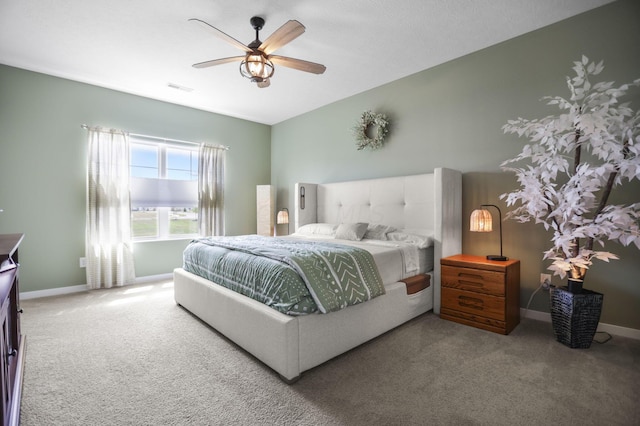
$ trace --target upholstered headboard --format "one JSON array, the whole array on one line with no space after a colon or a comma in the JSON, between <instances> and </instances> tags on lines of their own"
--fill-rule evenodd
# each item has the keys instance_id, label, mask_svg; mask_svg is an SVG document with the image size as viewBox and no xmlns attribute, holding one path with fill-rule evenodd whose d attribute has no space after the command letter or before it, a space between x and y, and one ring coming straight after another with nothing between
<instances>
[{"instance_id":1,"label":"upholstered headboard","mask_svg":"<svg viewBox=\"0 0 640 426\"><path fill-rule=\"evenodd\" d=\"M348 223L361 222L387 224L397 228L426 229L433 231L435 243L434 250L434 313L440 313L440 258L461 253L462 223L461 209L462 205L461 172L444 168L436 168L433 173L398 177L371 179L337 183L319 184L299 183L295 184L295 229L310 223Z\"/></svg>"}]
</instances>

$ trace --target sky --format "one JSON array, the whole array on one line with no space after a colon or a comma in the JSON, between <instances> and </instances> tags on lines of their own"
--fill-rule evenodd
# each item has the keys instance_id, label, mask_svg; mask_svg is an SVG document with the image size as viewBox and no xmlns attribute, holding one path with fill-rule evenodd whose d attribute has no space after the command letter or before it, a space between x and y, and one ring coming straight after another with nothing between
<instances>
[{"instance_id":1,"label":"sky","mask_svg":"<svg viewBox=\"0 0 640 426\"><path fill-rule=\"evenodd\" d=\"M187 180L192 180L197 179L197 169L198 165L197 150L192 150L166 146L161 144L140 144L131 142L131 177L140 177L151 178L164 177L168 179ZM161 152L166 152L166 176L161 176L162 168L159 162Z\"/></svg>"}]
</instances>

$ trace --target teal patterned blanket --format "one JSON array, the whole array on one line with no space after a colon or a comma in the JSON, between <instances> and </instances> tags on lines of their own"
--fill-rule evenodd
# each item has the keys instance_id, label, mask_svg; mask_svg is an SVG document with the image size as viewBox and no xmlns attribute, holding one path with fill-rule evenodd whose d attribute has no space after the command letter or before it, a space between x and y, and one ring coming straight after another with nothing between
<instances>
[{"instance_id":1,"label":"teal patterned blanket","mask_svg":"<svg viewBox=\"0 0 640 426\"><path fill-rule=\"evenodd\" d=\"M348 306L364 302L385 293L383 283L372 256L368 251L359 248L326 242L316 242L250 235L233 237L209 237L193 240L184 251L184 269L266 304L283 313L297 315L312 313L318 310L323 313L339 310Z\"/></svg>"}]
</instances>

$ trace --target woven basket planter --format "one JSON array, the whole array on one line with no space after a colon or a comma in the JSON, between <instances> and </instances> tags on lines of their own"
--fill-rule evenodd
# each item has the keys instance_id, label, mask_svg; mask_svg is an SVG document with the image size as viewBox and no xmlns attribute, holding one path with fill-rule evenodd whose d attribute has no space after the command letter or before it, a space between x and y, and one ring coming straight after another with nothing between
<instances>
[{"instance_id":1,"label":"woven basket planter","mask_svg":"<svg viewBox=\"0 0 640 426\"><path fill-rule=\"evenodd\" d=\"M603 300L603 295L599 293L583 289L581 293L571 293L566 287L551 288L551 313L553 330L557 340L561 343L572 348L589 348L592 342L599 323Z\"/></svg>"}]
</instances>

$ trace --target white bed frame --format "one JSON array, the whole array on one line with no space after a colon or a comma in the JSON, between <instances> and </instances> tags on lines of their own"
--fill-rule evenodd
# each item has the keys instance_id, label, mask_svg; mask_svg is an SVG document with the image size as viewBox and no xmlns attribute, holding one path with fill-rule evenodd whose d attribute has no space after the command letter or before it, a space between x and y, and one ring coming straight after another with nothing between
<instances>
[{"instance_id":1,"label":"white bed frame","mask_svg":"<svg viewBox=\"0 0 640 426\"><path fill-rule=\"evenodd\" d=\"M386 285L386 294L366 302L337 312L299 316L288 316L260 303L179 268L174 271L174 287L175 301L276 371L286 382L291 383L298 379L301 373L353 348L431 309L438 315L440 308L440 258L461 252L461 173L452 169L438 168L430 174L326 184L296 183L295 228L310 223L366 222L386 224L400 228L431 229L434 234L434 269L431 275L431 287L412 295L407 295L405 283L400 282Z\"/></svg>"}]
</instances>

